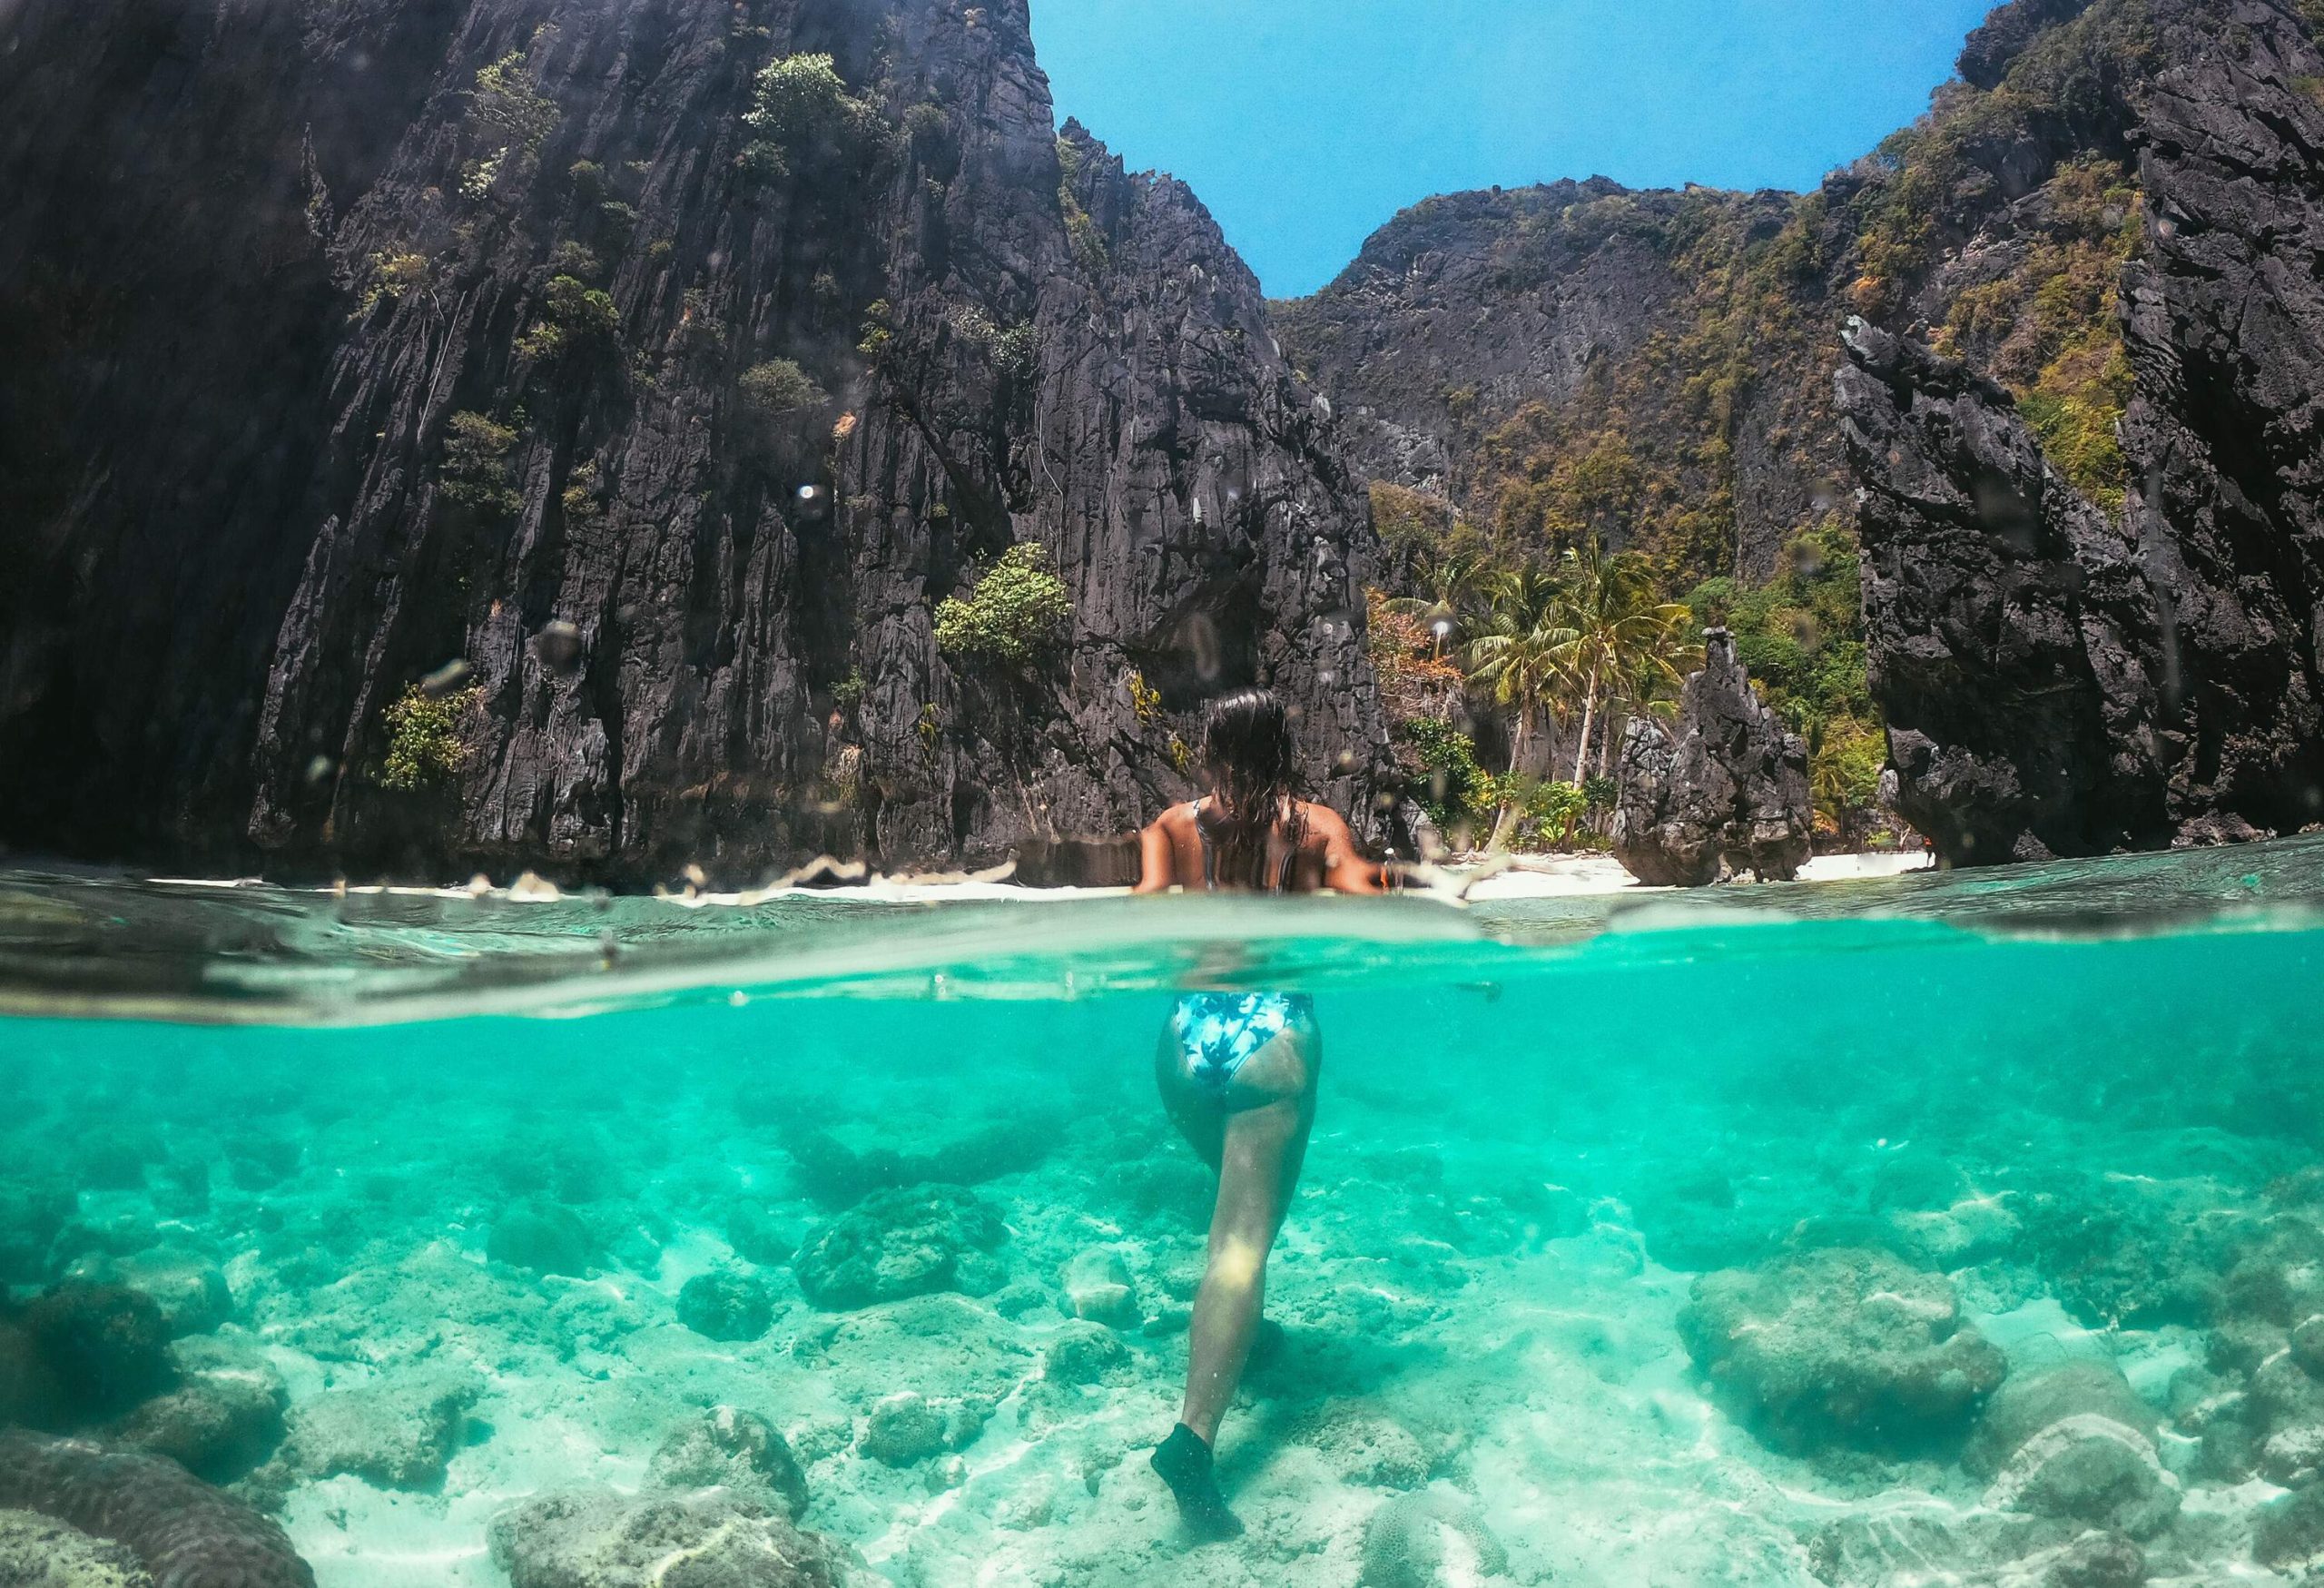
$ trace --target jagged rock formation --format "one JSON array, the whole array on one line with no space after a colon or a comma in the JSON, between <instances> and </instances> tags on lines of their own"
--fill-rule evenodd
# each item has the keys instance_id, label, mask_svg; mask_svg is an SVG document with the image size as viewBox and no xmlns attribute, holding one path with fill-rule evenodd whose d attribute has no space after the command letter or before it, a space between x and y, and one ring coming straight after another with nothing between
<instances>
[{"instance_id":1,"label":"jagged rock formation","mask_svg":"<svg viewBox=\"0 0 2324 1588\"><path fill-rule=\"evenodd\" d=\"M2304 266L2324 244L2324 109L2308 90L2324 64L2299 19L2274 4L2184 4L2154 6L2155 50L2172 63L2141 97L2139 181L2147 202L2144 248L2124 270L2123 341L2133 384L2120 431L2126 490L2115 514L2060 475L2010 394L1953 360L1866 327L1854 330L1837 390L1864 497L1866 608L1875 691L1888 715L1898 808L1955 863L2035 858L2293 831L2324 815L2324 728L2316 644L2324 628L2324 505L2314 444L2317 391L2324 387L2324 291Z\"/></svg>"},{"instance_id":2,"label":"jagged rock formation","mask_svg":"<svg viewBox=\"0 0 2324 1588\"><path fill-rule=\"evenodd\" d=\"M124 1545L159 1584L233 1584L241 1588L315 1588L312 1572L294 1552L279 1526L247 1505L199 1481L166 1458L107 1451L95 1445L18 1432L0 1432L0 1509L37 1511L90 1535Z\"/></svg>"},{"instance_id":3,"label":"jagged rock formation","mask_svg":"<svg viewBox=\"0 0 2324 1588\"><path fill-rule=\"evenodd\" d=\"M1611 830L1615 853L1628 870L1649 885L1701 885L1717 880L1723 866L1737 873L1748 869L1762 880L1791 880L1812 852L1812 818L1806 745L1752 693L1729 632L1715 627L1705 635L1705 666L1686 680L1675 725L1641 714L1628 725L1621 752L1621 797Z\"/></svg>"},{"instance_id":4,"label":"jagged rock formation","mask_svg":"<svg viewBox=\"0 0 2324 1588\"><path fill-rule=\"evenodd\" d=\"M2035 859L2155 840L2160 803L2136 804L2138 745L2152 742L2153 690L2132 654L2152 611L2136 545L2055 473L2004 391L1955 362L1860 323L1850 334L1851 364L1837 383L1852 452L1867 481L1864 510L1866 620L1873 643L1873 686L1888 716L1896 808L1955 863Z\"/></svg>"},{"instance_id":5,"label":"jagged rock formation","mask_svg":"<svg viewBox=\"0 0 2324 1588\"><path fill-rule=\"evenodd\" d=\"M1076 126L1059 138L1021 0L671 0L615 7L574 0L369 0L321 9L206 0L27 0L0 62L0 838L213 865L513 867L635 880L692 862L743 877L830 847L906 862L994 859L1015 841L1125 829L1184 789L1182 744L1206 693L1259 679L1297 701L1315 791L1361 808L1382 737L1359 636L1369 529L1321 406L1273 350L1256 282L1183 185L1128 173ZM1023 667L940 652L932 610L1011 543L1044 547L1073 601L1064 644ZM798 72L761 91L770 64L823 54L837 74Z\"/></svg>"}]
</instances>

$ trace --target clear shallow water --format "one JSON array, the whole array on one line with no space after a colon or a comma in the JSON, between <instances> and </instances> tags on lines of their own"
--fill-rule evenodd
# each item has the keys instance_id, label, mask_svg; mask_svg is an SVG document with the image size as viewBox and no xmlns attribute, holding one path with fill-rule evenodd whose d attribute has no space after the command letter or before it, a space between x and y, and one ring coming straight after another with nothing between
<instances>
[{"instance_id":1,"label":"clear shallow water","mask_svg":"<svg viewBox=\"0 0 2324 1588\"><path fill-rule=\"evenodd\" d=\"M743 910L660 902L312 895L31 878L0 879L0 1262L21 1301L73 1273L182 1297L179 1371L281 1385L292 1432L281 1448L202 1453L281 1514L324 1584L507 1583L486 1545L492 1519L537 1492L647 1487L655 1453L705 1406L753 1409L786 1435L804 1470L807 1528L846 1543L893 1583L2046 1583L2132 1551L2157 1583L2296 1582L2306 1429L2324 1439L2324 1391L2293 1335L2324 1303L2315 993L2324 964L2324 844L2257 848L1863 883L1494 903L1120 900L923 905L789 897ZM1268 1312L1285 1329L1228 1422L1220 1460L1248 1538L1188 1553L1142 1455L1175 1416L1208 1178L1160 1116L1150 1066L1168 988L1189 981L1314 990L1326 1052L1315 1142L1272 1274ZM858 1305L816 1279L833 1240L912 1223L898 1247L951 1248L931 1295ZM1067 1317L1059 1274L1094 1248L1118 1258L1131 1295L1111 1329ZM686 1282L716 1272L763 1292L772 1316L754 1338L713 1339ZM898 1445L898 1395L921 1396L940 1433ZM1006 1238L961 1240L964 1198L988 1208ZM65 1010L173 1013L175 1021L48 1017Z\"/></svg>"}]
</instances>

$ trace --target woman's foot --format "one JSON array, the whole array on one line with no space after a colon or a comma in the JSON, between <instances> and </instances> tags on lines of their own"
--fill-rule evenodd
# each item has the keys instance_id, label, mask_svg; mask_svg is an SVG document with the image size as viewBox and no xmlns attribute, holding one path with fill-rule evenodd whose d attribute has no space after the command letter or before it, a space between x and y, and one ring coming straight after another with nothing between
<instances>
[{"instance_id":1,"label":"woman's foot","mask_svg":"<svg viewBox=\"0 0 2324 1588\"><path fill-rule=\"evenodd\" d=\"M1244 1531L1243 1524L1228 1507L1213 1475L1213 1449L1196 1433L1181 1422L1150 1457L1150 1465L1173 1491L1187 1525L1205 1543L1236 1537Z\"/></svg>"}]
</instances>

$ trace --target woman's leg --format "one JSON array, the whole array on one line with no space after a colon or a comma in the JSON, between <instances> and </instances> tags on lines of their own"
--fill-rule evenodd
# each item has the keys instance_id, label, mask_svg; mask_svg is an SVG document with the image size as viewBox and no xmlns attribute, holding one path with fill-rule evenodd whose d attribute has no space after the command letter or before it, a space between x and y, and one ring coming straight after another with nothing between
<instances>
[{"instance_id":1,"label":"woman's leg","mask_svg":"<svg viewBox=\"0 0 2324 1588\"><path fill-rule=\"evenodd\" d=\"M1206 1444L1215 1445L1219 1423L1238 1385L1263 1312L1265 1263L1288 1207L1313 1118L1305 1099L1292 1097L1234 1114L1226 1119L1217 1197L1209 1232L1206 1269L1196 1300L1190 1331L1189 1366L1181 1421Z\"/></svg>"},{"instance_id":2,"label":"woman's leg","mask_svg":"<svg viewBox=\"0 0 2324 1588\"><path fill-rule=\"evenodd\" d=\"M1187 1523L1206 1536L1228 1537L1241 1531L1211 1475L1211 1457L1219 1423L1240 1381L1263 1312L1265 1263L1296 1183L1313 1120L1321 1054L1314 1026L1305 1023L1285 1031L1243 1063L1223 1098L1193 1086L1186 1078L1182 1058L1167 1049L1158 1068L1166 1105L1183 1133L1219 1174L1218 1188L1209 1235L1207 1262L1190 1327L1189 1366L1180 1425L1156 1453L1153 1465L1174 1490Z\"/></svg>"}]
</instances>

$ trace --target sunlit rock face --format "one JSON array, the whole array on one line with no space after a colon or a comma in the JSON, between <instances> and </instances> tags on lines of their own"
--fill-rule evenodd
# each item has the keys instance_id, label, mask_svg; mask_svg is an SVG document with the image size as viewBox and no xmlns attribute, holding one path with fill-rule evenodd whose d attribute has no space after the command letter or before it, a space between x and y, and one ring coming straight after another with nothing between
<instances>
[{"instance_id":1,"label":"sunlit rock face","mask_svg":"<svg viewBox=\"0 0 2324 1588\"><path fill-rule=\"evenodd\" d=\"M1372 535L1327 414L1273 348L1256 281L1183 185L1128 173L1075 125L1059 139L1020 1L664 0L635 6L487 0L297 7L214 0L31 0L0 63L0 838L89 852L307 868L546 863L620 881L694 863L738 877L832 849L902 863L995 861L1018 842L1126 828L1185 794L1203 697L1259 681L1294 700L1314 791L1365 811L1383 739L1359 629ZM1029 662L940 648L934 614L1012 543L1032 541L1065 585L1072 619ZM772 63L828 54L832 76L760 77Z\"/></svg>"}]
</instances>

